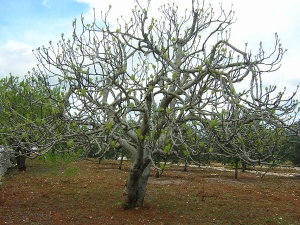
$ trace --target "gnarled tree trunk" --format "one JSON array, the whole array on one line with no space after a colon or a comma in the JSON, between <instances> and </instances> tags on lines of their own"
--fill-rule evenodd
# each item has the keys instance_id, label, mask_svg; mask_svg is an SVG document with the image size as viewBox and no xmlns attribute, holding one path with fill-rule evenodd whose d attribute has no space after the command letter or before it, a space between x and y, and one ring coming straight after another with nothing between
<instances>
[{"instance_id":1,"label":"gnarled tree trunk","mask_svg":"<svg viewBox=\"0 0 300 225\"><path fill-rule=\"evenodd\" d=\"M125 184L124 193L127 197L126 204L126 208L142 207L143 205L145 195L146 191L146 187L149 175L150 175L150 159L144 160L144 161L142 165L140 165L135 162L132 166L129 174Z\"/></svg>"}]
</instances>

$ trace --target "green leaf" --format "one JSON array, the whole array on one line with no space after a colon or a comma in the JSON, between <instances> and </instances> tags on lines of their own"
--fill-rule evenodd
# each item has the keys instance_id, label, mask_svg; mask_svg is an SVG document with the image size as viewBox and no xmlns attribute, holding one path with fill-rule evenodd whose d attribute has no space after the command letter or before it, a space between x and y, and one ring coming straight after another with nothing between
<instances>
[{"instance_id":1,"label":"green leaf","mask_svg":"<svg viewBox=\"0 0 300 225\"><path fill-rule=\"evenodd\" d=\"M171 140L167 138L165 141L166 146L167 145L171 143Z\"/></svg>"},{"instance_id":2,"label":"green leaf","mask_svg":"<svg viewBox=\"0 0 300 225\"><path fill-rule=\"evenodd\" d=\"M171 145L169 144L164 147L164 151L166 154L170 154Z\"/></svg>"},{"instance_id":3,"label":"green leaf","mask_svg":"<svg viewBox=\"0 0 300 225\"><path fill-rule=\"evenodd\" d=\"M259 137L257 140L257 144L260 145L262 144L262 141Z\"/></svg>"},{"instance_id":4,"label":"green leaf","mask_svg":"<svg viewBox=\"0 0 300 225\"><path fill-rule=\"evenodd\" d=\"M211 147L209 149L210 154L211 153L215 150Z\"/></svg>"},{"instance_id":5,"label":"green leaf","mask_svg":"<svg viewBox=\"0 0 300 225\"><path fill-rule=\"evenodd\" d=\"M139 136L141 134L141 130L139 129L138 129L134 132Z\"/></svg>"},{"instance_id":6,"label":"green leaf","mask_svg":"<svg viewBox=\"0 0 300 225\"><path fill-rule=\"evenodd\" d=\"M165 110L161 107L160 107L156 109L157 112L161 112Z\"/></svg>"},{"instance_id":7,"label":"green leaf","mask_svg":"<svg viewBox=\"0 0 300 225\"><path fill-rule=\"evenodd\" d=\"M173 78L174 79L178 77L178 75L175 71L172 76Z\"/></svg>"},{"instance_id":8,"label":"green leaf","mask_svg":"<svg viewBox=\"0 0 300 225\"><path fill-rule=\"evenodd\" d=\"M172 111L168 108L166 108L166 111L169 115L171 112Z\"/></svg>"},{"instance_id":9,"label":"green leaf","mask_svg":"<svg viewBox=\"0 0 300 225\"><path fill-rule=\"evenodd\" d=\"M86 95L86 89L81 89L81 95L84 96Z\"/></svg>"},{"instance_id":10,"label":"green leaf","mask_svg":"<svg viewBox=\"0 0 300 225\"><path fill-rule=\"evenodd\" d=\"M189 156L189 152L187 150L183 150L184 157L185 155L186 157Z\"/></svg>"},{"instance_id":11,"label":"green leaf","mask_svg":"<svg viewBox=\"0 0 300 225\"><path fill-rule=\"evenodd\" d=\"M37 118L39 119L36 119L36 124L39 125L41 124L41 119Z\"/></svg>"},{"instance_id":12,"label":"green leaf","mask_svg":"<svg viewBox=\"0 0 300 225\"><path fill-rule=\"evenodd\" d=\"M217 126L218 123L216 119L210 121L210 126L213 127Z\"/></svg>"},{"instance_id":13,"label":"green leaf","mask_svg":"<svg viewBox=\"0 0 300 225\"><path fill-rule=\"evenodd\" d=\"M72 146L73 148L74 141L72 140L70 140L67 142L67 146L71 148Z\"/></svg>"},{"instance_id":14,"label":"green leaf","mask_svg":"<svg viewBox=\"0 0 300 225\"><path fill-rule=\"evenodd\" d=\"M29 135L25 132L22 133L22 138L27 138L28 136Z\"/></svg>"},{"instance_id":15,"label":"green leaf","mask_svg":"<svg viewBox=\"0 0 300 225\"><path fill-rule=\"evenodd\" d=\"M116 142L115 141L111 141L110 144L111 147L115 147L116 146Z\"/></svg>"},{"instance_id":16,"label":"green leaf","mask_svg":"<svg viewBox=\"0 0 300 225\"><path fill-rule=\"evenodd\" d=\"M106 128L110 131L111 131L113 126L112 123L106 123Z\"/></svg>"}]
</instances>

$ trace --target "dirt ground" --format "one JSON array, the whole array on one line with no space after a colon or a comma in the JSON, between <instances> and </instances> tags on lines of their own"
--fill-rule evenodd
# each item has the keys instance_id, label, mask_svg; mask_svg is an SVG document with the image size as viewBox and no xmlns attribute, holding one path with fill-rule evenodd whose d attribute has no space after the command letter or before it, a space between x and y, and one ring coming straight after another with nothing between
<instances>
[{"instance_id":1,"label":"dirt ground","mask_svg":"<svg viewBox=\"0 0 300 225\"><path fill-rule=\"evenodd\" d=\"M45 225L92 224L109 224L113 225L146 224L160 225L201 224L280 224L293 225L300 224L300 179L295 177L280 177L267 175L262 179L252 173L240 173L238 181L233 179L233 172L216 170L209 168L189 168L188 172L184 172L182 167L172 166L165 171L160 179L154 178L155 170L149 179L144 207L130 210L123 210L123 198L122 194L124 183L129 171L129 164L125 165L122 170L118 170L118 162L107 161L100 164L95 161L83 161L71 163L67 167L51 168L37 160L28 160L27 173L19 173L16 168L10 169L7 174L0 189L0 224L28 224L32 225L39 224Z\"/></svg>"}]
</instances>

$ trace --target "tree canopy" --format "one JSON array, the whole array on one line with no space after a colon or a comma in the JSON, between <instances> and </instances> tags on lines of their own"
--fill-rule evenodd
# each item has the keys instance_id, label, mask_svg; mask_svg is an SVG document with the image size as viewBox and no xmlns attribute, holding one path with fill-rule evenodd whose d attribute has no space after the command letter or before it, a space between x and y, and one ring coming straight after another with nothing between
<instances>
[{"instance_id":1,"label":"tree canopy","mask_svg":"<svg viewBox=\"0 0 300 225\"><path fill-rule=\"evenodd\" d=\"M205 147L212 153L215 146L223 150L223 154L231 154L250 163L266 161L276 153L271 148L258 143L259 136L264 135L274 141L273 146L277 143L276 138L283 135L286 129L295 131L294 121L298 103L294 98L296 91L291 96L285 97L285 90L278 92L275 86L264 87L262 81L263 75L274 72L279 69L281 60L285 52L277 34L275 34L274 50L269 53L264 51L262 43L258 44L258 53L254 54L247 49L247 43L241 48L230 42L230 26L235 22L234 11L225 12L222 7L217 12L210 6L206 7L204 2L192 1L190 8L182 18L177 15L178 8L174 5L164 5L159 8L161 18L151 18L148 11L149 3L144 8L137 0L137 5L132 11L132 16L128 21L120 17L117 27L112 27L107 19L108 12L102 14L101 25L97 25L96 19L88 24L81 17L80 26L77 20L73 21L73 35L67 39L62 33L60 42L55 45L50 41L48 47L40 47L33 52L40 64L30 73L33 79L41 81L50 100L47 107L57 110L52 104L60 107L52 122L44 122L31 119L31 123L43 128L43 139L39 145L44 149L49 149L57 142L65 141L70 146L80 145L82 149L88 151L96 145L99 150L98 154L104 153L113 147L121 147L129 152L134 161L123 192L128 196L128 207L140 206L143 202L150 164L154 165L152 158L154 154L177 154L182 151L185 155L192 155L197 149ZM50 94L53 89L62 91L56 95ZM237 88L242 82L244 90Z\"/></svg>"}]
</instances>

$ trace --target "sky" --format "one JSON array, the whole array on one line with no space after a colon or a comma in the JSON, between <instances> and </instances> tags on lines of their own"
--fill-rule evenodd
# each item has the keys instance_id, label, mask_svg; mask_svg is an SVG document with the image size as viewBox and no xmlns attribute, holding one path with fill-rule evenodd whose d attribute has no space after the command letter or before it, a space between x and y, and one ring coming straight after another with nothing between
<instances>
[{"instance_id":1,"label":"sky","mask_svg":"<svg viewBox=\"0 0 300 225\"><path fill-rule=\"evenodd\" d=\"M0 78L10 74L21 77L29 71L38 63L31 51L41 46L48 46L50 40L54 43L58 42L63 32L66 37L71 37L72 31L72 22L76 17L79 21L82 14L88 22L93 16L93 7L96 11L96 17L100 19L100 11L107 11L109 5L113 6L110 12L110 19L113 25L119 16L129 17L132 9L137 3L133 0L0 0ZM275 32L277 32L284 48L288 49L282 61L282 66L279 71L263 76L263 82L267 85L277 85L280 91L286 86L288 95L293 92L300 83L300 71L297 67L300 62L300 0L293 0L206 0L206 4L210 3L217 9L221 2L225 10L229 11L232 8L235 12L237 21L231 28L231 42L242 49L247 41L250 50L257 52L261 40L264 49L268 52L272 52L275 42ZM192 0L152 0L150 9L150 13L154 16L160 17L159 13L157 9L161 5L174 2L182 10L190 8ZM147 0L140 0L141 5L146 6ZM296 96L300 101L300 93Z\"/></svg>"}]
</instances>

